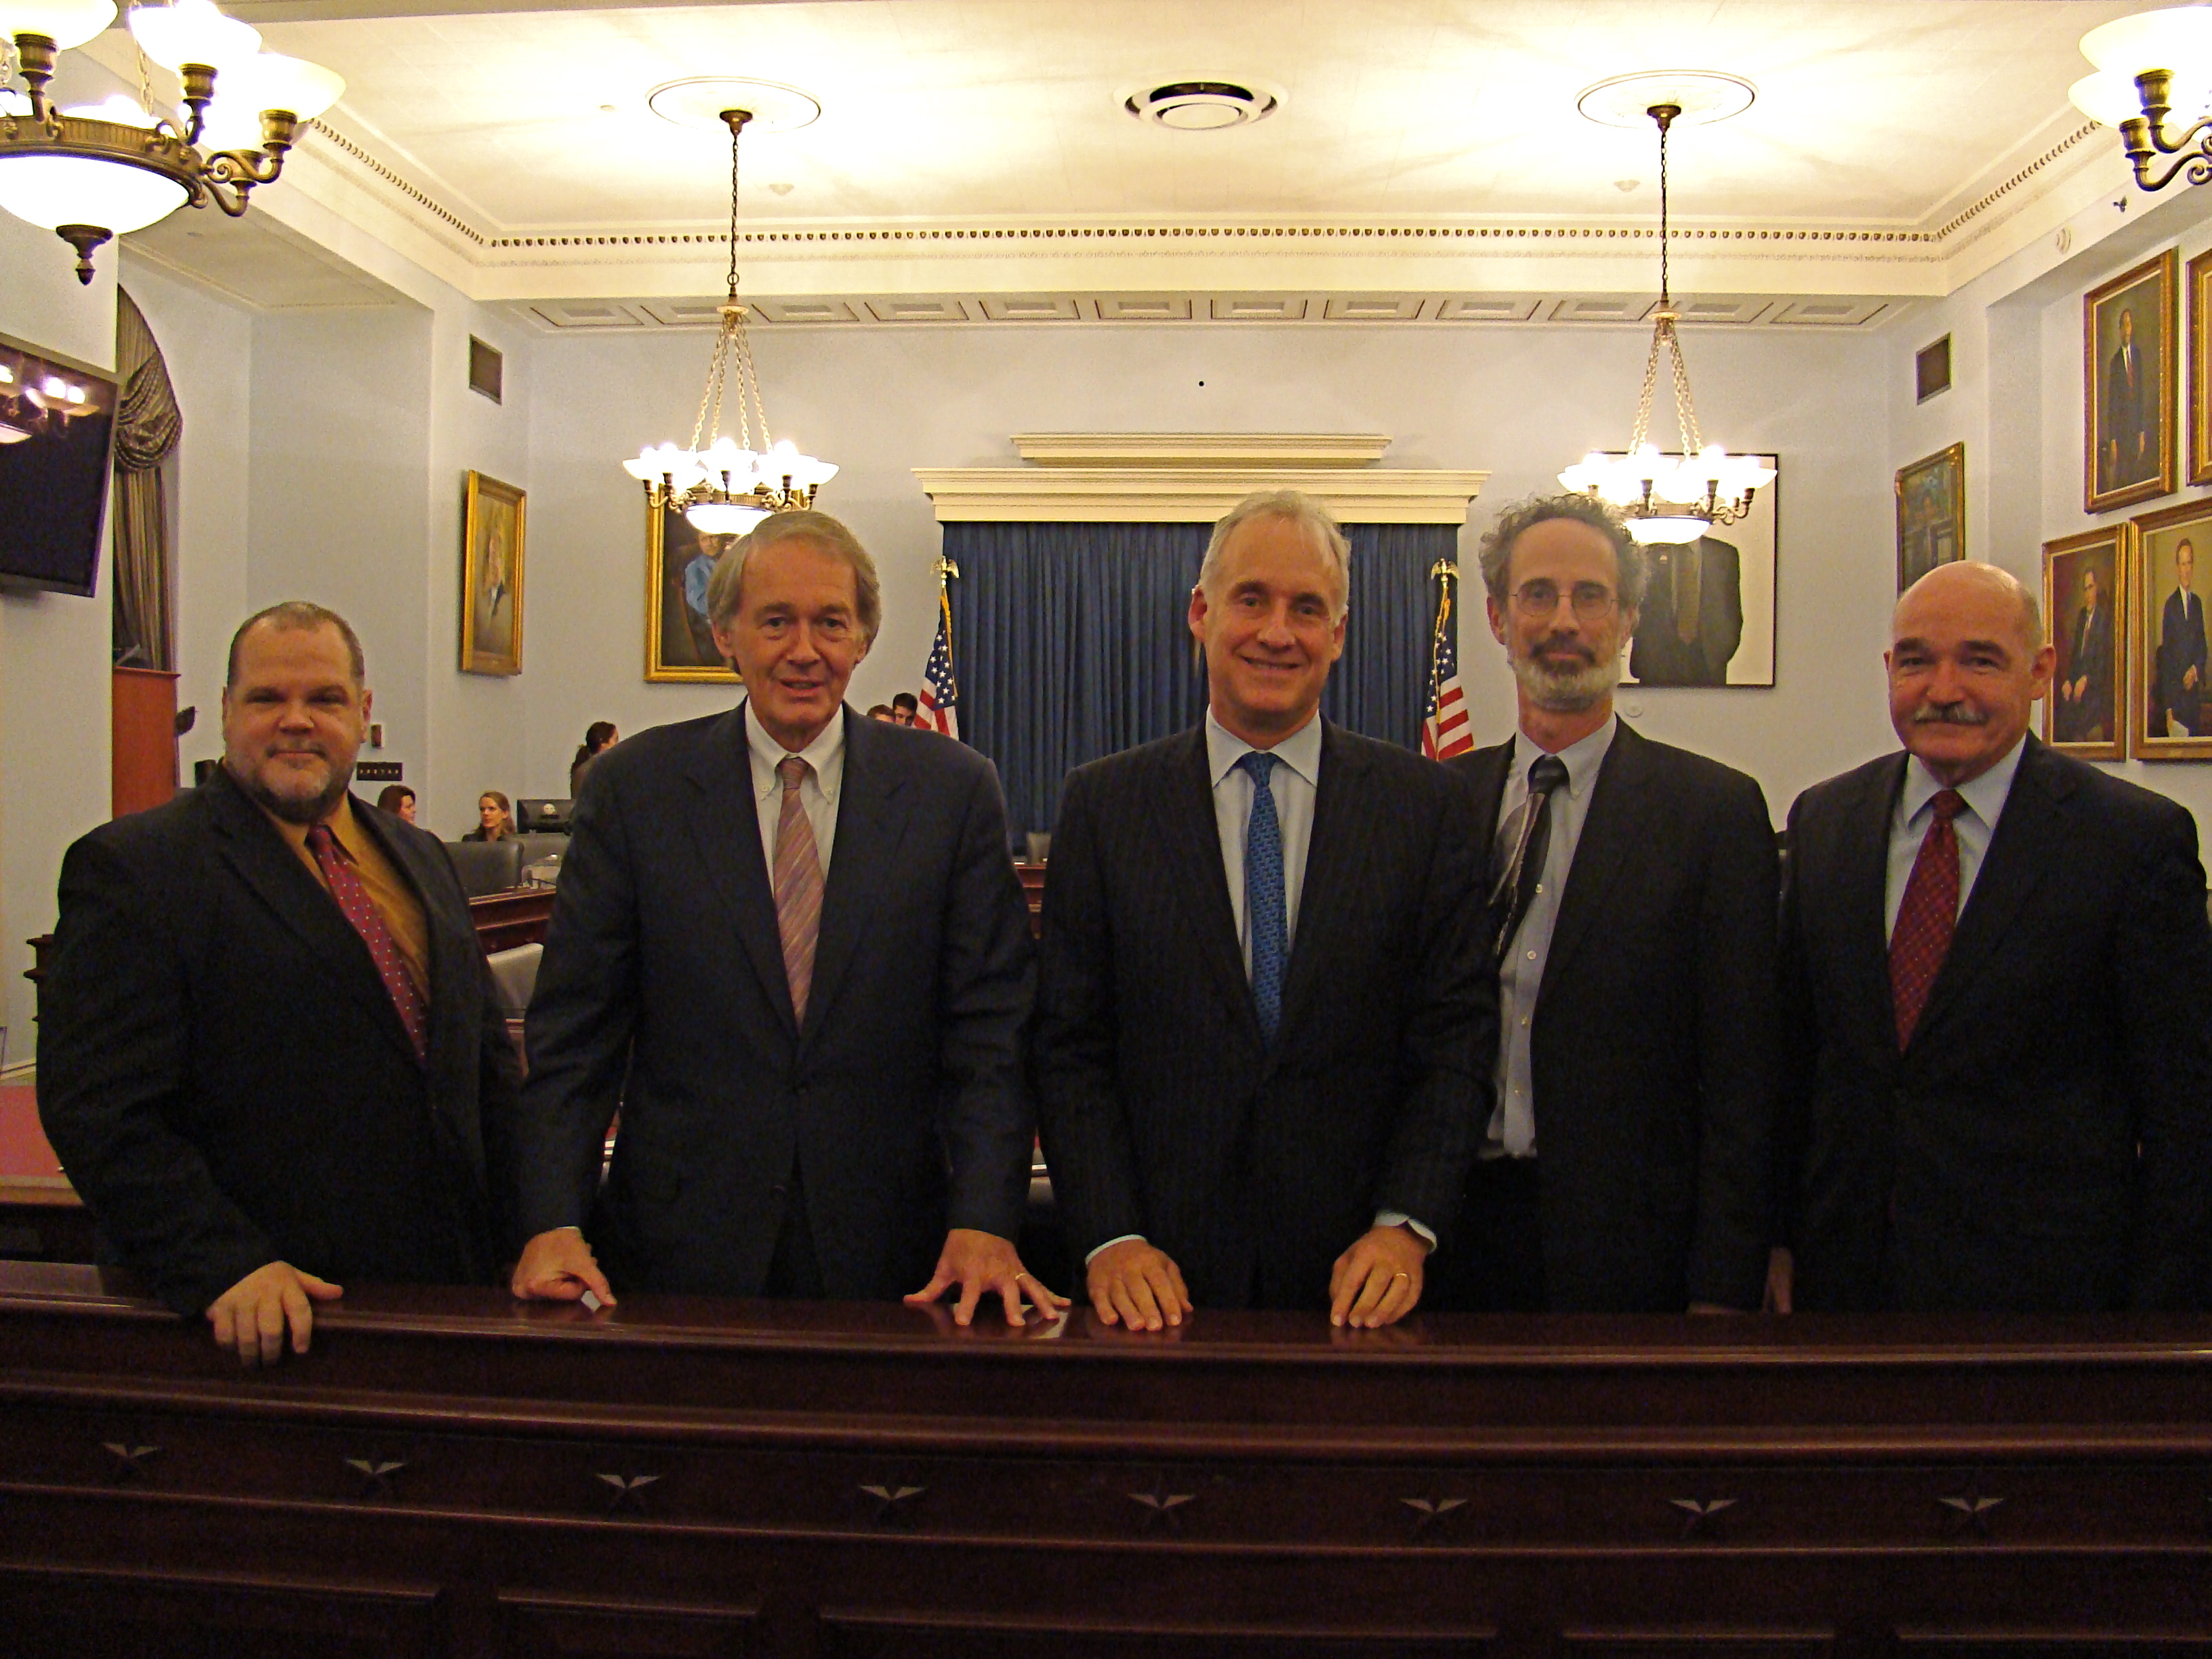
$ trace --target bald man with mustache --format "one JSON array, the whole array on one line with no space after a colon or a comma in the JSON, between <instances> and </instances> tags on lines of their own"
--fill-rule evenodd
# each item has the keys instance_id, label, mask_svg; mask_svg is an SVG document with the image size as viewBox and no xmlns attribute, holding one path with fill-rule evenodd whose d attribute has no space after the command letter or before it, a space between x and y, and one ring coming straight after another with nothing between
<instances>
[{"instance_id":1,"label":"bald man with mustache","mask_svg":"<svg viewBox=\"0 0 2212 1659\"><path fill-rule=\"evenodd\" d=\"M2051 693L2055 655L2033 595L1997 567L1963 562L1936 568L1899 599L1886 654L1893 721L1905 750L1810 788L1792 806L1783 913L1784 1237L1769 1285L1778 1308L2063 1310L2203 1306L2212 1253L2212 942L2194 819L2174 802L2051 750L2027 731L2033 703Z\"/></svg>"}]
</instances>

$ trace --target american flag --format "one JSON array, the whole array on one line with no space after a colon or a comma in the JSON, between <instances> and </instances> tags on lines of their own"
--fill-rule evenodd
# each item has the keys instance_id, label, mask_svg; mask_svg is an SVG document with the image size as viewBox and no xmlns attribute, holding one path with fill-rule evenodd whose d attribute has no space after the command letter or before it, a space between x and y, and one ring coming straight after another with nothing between
<instances>
[{"instance_id":1,"label":"american flag","mask_svg":"<svg viewBox=\"0 0 2212 1659\"><path fill-rule=\"evenodd\" d=\"M1464 695L1457 668L1456 629L1452 623L1452 595L1457 567L1442 561L1431 572L1439 579L1439 601L1432 636L1432 648L1421 735L1423 754L1439 762L1473 751L1474 745Z\"/></svg>"},{"instance_id":2,"label":"american flag","mask_svg":"<svg viewBox=\"0 0 2212 1659\"><path fill-rule=\"evenodd\" d=\"M939 624L923 678L916 722L956 739L959 737L957 686L952 666L949 597L941 586Z\"/></svg>"}]
</instances>

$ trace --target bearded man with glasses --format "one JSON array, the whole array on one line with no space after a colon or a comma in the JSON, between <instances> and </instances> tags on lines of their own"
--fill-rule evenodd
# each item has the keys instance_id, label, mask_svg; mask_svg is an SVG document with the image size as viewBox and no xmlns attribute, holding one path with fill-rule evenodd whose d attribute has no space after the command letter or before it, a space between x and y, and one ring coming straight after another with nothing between
<instances>
[{"instance_id":1,"label":"bearded man with glasses","mask_svg":"<svg viewBox=\"0 0 2212 1659\"><path fill-rule=\"evenodd\" d=\"M1462 1249L1438 1259L1436 1305L1473 1310L1713 1311L1759 1306L1768 1252L1777 1057L1775 960L1778 872L1774 832L1757 782L1708 758L1641 737L1617 720L1613 698L1649 576L1645 556L1618 517L1587 496L1538 497L1506 509L1480 544L1488 618L1517 684L1518 730L1509 741L1454 761L1475 792L1476 821L1488 837L1485 938L1499 975L1501 1044L1494 1060L1497 1100L1466 1189Z\"/></svg>"}]
</instances>

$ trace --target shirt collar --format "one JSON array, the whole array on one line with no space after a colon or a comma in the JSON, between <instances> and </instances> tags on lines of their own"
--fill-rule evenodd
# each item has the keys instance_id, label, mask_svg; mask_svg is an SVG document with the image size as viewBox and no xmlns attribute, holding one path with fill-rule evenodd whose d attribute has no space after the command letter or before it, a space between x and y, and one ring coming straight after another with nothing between
<instances>
[{"instance_id":1,"label":"shirt collar","mask_svg":"<svg viewBox=\"0 0 2212 1659\"><path fill-rule=\"evenodd\" d=\"M349 860L354 858L353 848L356 844L357 829L350 807L350 793L340 796L337 805L320 822L329 829L337 844ZM311 826L281 817L257 801L255 805L295 851L305 850Z\"/></svg>"},{"instance_id":2,"label":"shirt collar","mask_svg":"<svg viewBox=\"0 0 2212 1659\"><path fill-rule=\"evenodd\" d=\"M1597 729L1557 754L1568 769L1568 788L1571 798L1578 800L1583 798L1601 768L1619 728L1619 716L1612 715ZM1525 785L1529 770L1536 759L1547 753L1523 732L1516 731L1510 781Z\"/></svg>"},{"instance_id":3,"label":"shirt collar","mask_svg":"<svg viewBox=\"0 0 2212 1659\"><path fill-rule=\"evenodd\" d=\"M796 752L808 763L824 796L834 800L842 769L832 764L841 761L844 741L845 712L842 707L805 749ZM763 770L773 780L778 765L789 753L750 716L749 698L745 706L744 728L757 780Z\"/></svg>"},{"instance_id":4,"label":"shirt collar","mask_svg":"<svg viewBox=\"0 0 2212 1659\"><path fill-rule=\"evenodd\" d=\"M2003 807L2024 752L2026 739L2024 732L2004 757L1975 779L1957 787L1958 793L1983 824L1993 828ZM1903 823L1908 826L1928 807L1934 796L1947 787L1917 757L1910 757L1899 805Z\"/></svg>"},{"instance_id":5,"label":"shirt collar","mask_svg":"<svg viewBox=\"0 0 2212 1659\"><path fill-rule=\"evenodd\" d=\"M1322 743L1322 721L1317 713L1298 731L1268 750L1310 786L1316 788ZM1255 746L1233 734L1219 722L1209 707L1205 721L1211 784L1217 787L1245 754L1255 750Z\"/></svg>"}]
</instances>

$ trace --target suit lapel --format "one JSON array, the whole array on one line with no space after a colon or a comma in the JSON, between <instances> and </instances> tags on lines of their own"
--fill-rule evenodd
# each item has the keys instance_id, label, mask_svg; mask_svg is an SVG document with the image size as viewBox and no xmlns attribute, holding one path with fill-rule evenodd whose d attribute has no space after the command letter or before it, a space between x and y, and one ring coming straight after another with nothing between
<instances>
[{"instance_id":1,"label":"suit lapel","mask_svg":"<svg viewBox=\"0 0 2212 1659\"><path fill-rule=\"evenodd\" d=\"M896 870L908 817L899 797L906 780L894 767L888 734L847 709L840 714L845 723L845 750L830 876L825 885L805 1031L809 1040L819 1029L852 958L872 906L876 882L883 871Z\"/></svg>"},{"instance_id":2,"label":"suit lapel","mask_svg":"<svg viewBox=\"0 0 2212 1659\"><path fill-rule=\"evenodd\" d=\"M1297 929L1285 974L1279 1030L1293 1030L1304 1006L1322 985L1322 962L1331 941L1341 936L1340 919L1354 906L1367 902L1365 888L1355 879L1364 842L1360 833L1367 757L1332 724L1324 721L1319 780L1299 901Z\"/></svg>"},{"instance_id":3,"label":"suit lapel","mask_svg":"<svg viewBox=\"0 0 2212 1659\"><path fill-rule=\"evenodd\" d=\"M1865 1015L1884 1036L1876 1051L1889 1054L1895 1048L1895 1010L1889 981L1887 919L1887 891L1890 829L1908 757L1901 752L1861 780L1862 793L1840 813L1835 912L1842 934L1844 982L1863 1000ZM1813 879L1808 868L1796 863L1791 872L1794 880ZM1802 860L1802 850L1792 848L1792 860Z\"/></svg>"},{"instance_id":4,"label":"suit lapel","mask_svg":"<svg viewBox=\"0 0 2212 1659\"><path fill-rule=\"evenodd\" d=\"M363 1005L392 1041L412 1060L415 1050L365 944L328 893L257 806L220 768L209 792L223 860L272 914L301 939L312 960Z\"/></svg>"},{"instance_id":5,"label":"suit lapel","mask_svg":"<svg viewBox=\"0 0 2212 1659\"><path fill-rule=\"evenodd\" d=\"M1638 823L1637 797L1649 773L1644 741L1624 722L1619 724L1598 773L1577 842L1544 969L1545 985L1564 971L1597 917L1606 911L1606 895L1626 863L1631 850L1646 838L1649 826Z\"/></svg>"},{"instance_id":6,"label":"suit lapel","mask_svg":"<svg viewBox=\"0 0 2212 1659\"><path fill-rule=\"evenodd\" d=\"M1915 1047L1976 979L2052 861L2046 856L2061 828L2060 794L2071 792L2042 744L2029 735L2010 790L1948 949L1912 1036Z\"/></svg>"},{"instance_id":7,"label":"suit lapel","mask_svg":"<svg viewBox=\"0 0 2212 1659\"><path fill-rule=\"evenodd\" d=\"M1474 822L1482 840L1479 861L1486 900L1492 875L1499 815L1515 750L1515 738L1510 737L1502 744L1475 752L1452 764L1462 768L1474 793Z\"/></svg>"},{"instance_id":8,"label":"suit lapel","mask_svg":"<svg viewBox=\"0 0 2212 1659\"><path fill-rule=\"evenodd\" d=\"M429 1015L428 1070L434 1079L475 1070L478 1031L459 1018L465 987L479 976L482 948L467 915L457 917L434 895L444 893L443 872L430 867L428 853L414 837L400 835L378 822L379 815L356 799L352 814L362 835L372 840L411 887L423 917L429 985L424 997ZM428 1095L434 1109L453 1098L473 1098L473 1091L456 1096L453 1091L433 1087Z\"/></svg>"},{"instance_id":9,"label":"suit lapel","mask_svg":"<svg viewBox=\"0 0 2212 1659\"><path fill-rule=\"evenodd\" d=\"M731 924L750 957L760 981L790 1033L797 1034L752 785L743 702L707 729L687 770L695 790L690 823L699 860Z\"/></svg>"},{"instance_id":10,"label":"suit lapel","mask_svg":"<svg viewBox=\"0 0 2212 1659\"><path fill-rule=\"evenodd\" d=\"M1186 907L1198 948L1257 1047L1260 1042L1258 1024L1231 902L1216 816L1203 724L1179 738L1167 757L1153 804L1162 844L1170 851L1170 869L1184 872Z\"/></svg>"}]
</instances>

